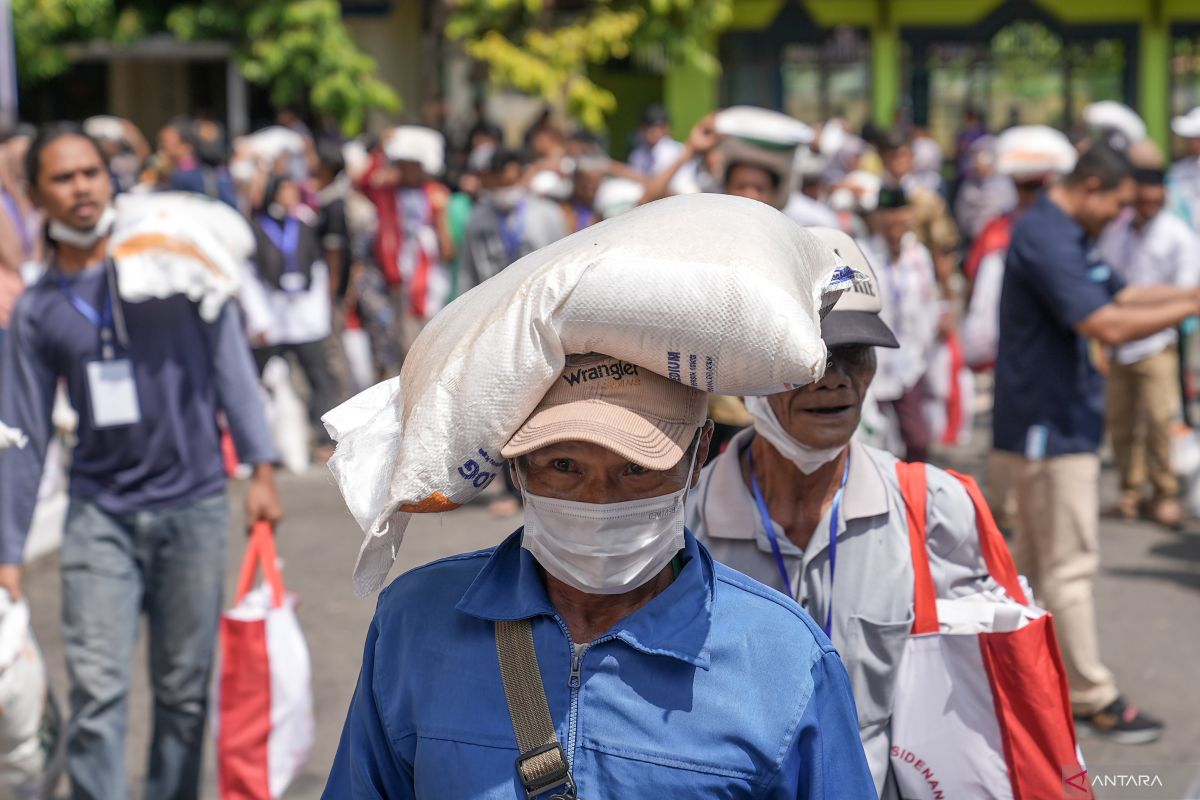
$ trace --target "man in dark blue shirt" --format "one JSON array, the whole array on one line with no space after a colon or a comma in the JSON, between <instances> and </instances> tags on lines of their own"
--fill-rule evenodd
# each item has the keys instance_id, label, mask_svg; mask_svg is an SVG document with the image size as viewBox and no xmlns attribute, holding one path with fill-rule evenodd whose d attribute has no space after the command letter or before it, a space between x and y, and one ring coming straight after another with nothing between
<instances>
[{"instance_id":1,"label":"man in dark blue shirt","mask_svg":"<svg viewBox=\"0 0 1200 800\"><path fill-rule=\"evenodd\" d=\"M1103 379L1096 363L1103 350L1175 325L1200 311L1200 293L1171 286L1127 286L1092 252L1095 236L1133 200L1132 169L1123 154L1095 144L1081 156L1073 172L1047 191L1016 225L1007 259L1001 299L993 429L994 472L1009 475L1015 486L1019 523L1013 549L1018 569L1030 579L1041 604L1053 613L1068 675L1078 729L1130 744L1154 741L1163 726L1121 698L1114 678L1100 659L1091 581L1098 566L1098 484L1104 413Z\"/></svg>"},{"instance_id":2,"label":"man in dark blue shirt","mask_svg":"<svg viewBox=\"0 0 1200 800\"><path fill-rule=\"evenodd\" d=\"M0 453L0 587L19 597L22 548L30 525L51 426L50 416L56 385L62 380L79 419L70 477L70 499L61 552L64 648L70 685L67 765L74 798L126 798L124 750L129 682L142 609L148 616L150 677L154 693L153 735L144 797L180 799L198 797L207 693L221 603L229 513L216 418L223 410L242 460L256 465L246 500L247 524L281 517L271 464L276 459L258 392L256 371L235 308L227 306L213 323L200 318L196 304L181 295L133 304L120 300L106 247L113 222L111 181L98 146L75 126L61 125L43 132L30 148L28 170L33 196L49 220L50 262L46 275L19 298L0 362L0 418L28 436L29 446Z\"/></svg>"}]
</instances>

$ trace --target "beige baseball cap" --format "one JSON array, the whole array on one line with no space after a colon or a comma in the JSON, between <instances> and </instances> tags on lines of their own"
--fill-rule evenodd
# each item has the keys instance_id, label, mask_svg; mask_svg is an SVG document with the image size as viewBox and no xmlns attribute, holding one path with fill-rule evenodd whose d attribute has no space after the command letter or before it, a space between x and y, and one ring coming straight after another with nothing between
<instances>
[{"instance_id":1,"label":"beige baseball cap","mask_svg":"<svg viewBox=\"0 0 1200 800\"><path fill-rule=\"evenodd\" d=\"M505 458L520 456L549 445L566 441L583 441L600 445L648 469L665 471L678 463L707 417L706 394L631 363L601 354L569 355L564 369L532 414L500 451Z\"/></svg>"},{"instance_id":2,"label":"beige baseball cap","mask_svg":"<svg viewBox=\"0 0 1200 800\"><path fill-rule=\"evenodd\" d=\"M842 293L833 307L822 320L822 338L828 347L847 345L870 345L897 349L899 345L894 334L880 316L882 305L881 288L876 275L864 253L851 236L838 229L822 227L805 228L818 238L838 256L840 265L849 266L859 273L851 287Z\"/></svg>"}]
</instances>

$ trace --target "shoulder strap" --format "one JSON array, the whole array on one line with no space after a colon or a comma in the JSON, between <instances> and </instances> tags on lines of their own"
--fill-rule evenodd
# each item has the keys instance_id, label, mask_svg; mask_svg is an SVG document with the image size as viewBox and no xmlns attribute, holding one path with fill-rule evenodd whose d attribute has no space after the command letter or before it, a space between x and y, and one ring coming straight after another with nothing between
<instances>
[{"instance_id":1,"label":"shoulder strap","mask_svg":"<svg viewBox=\"0 0 1200 800\"><path fill-rule=\"evenodd\" d=\"M915 617L912 633L932 633L938 630L936 606L936 591L932 578L926 545L927 523L927 484L925 464L898 462L896 466L897 475L906 507L910 547L914 569L914 601ZM969 476L950 470L946 471L962 483L975 508L977 530L981 551L989 574L1014 601L1027 605L1029 601L1020 584L1017 571L1008 548L976 481Z\"/></svg>"},{"instance_id":2,"label":"shoulder strap","mask_svg":"<svg viewBox=\"0 0 1200 800\"><path fill-rule=\"evenodd\" d=\"M980 546L989 573L1011 598L1022 604L1029 605L1029 600L1020 584L1016 567L1008 547L989 507L977 483L972 477L948 469L948 473L957 479L963 484L975 507L977 528L980 539Z\"/></svg>"},{"instance_id":3,"label":"shoulder strap","mask_svg":"<svg viewBox=\"0 0 1200 800\"><path fill-rule=\"evenodd\" d=\"M530 799L555 787L565 787L556 797L575 798L575 786L561 745L556 734L548 705L532 634L532 625L528 619L495 622L496 645L502 682L520 754L516 761L517 771Z\"/></svg>"},{"instance_id":4,"label":"shoulder strap","mask_svg":"<svg viewBox=\"0 0 1200 800\"><path fill-rule=\"evenodd\" d=\"M915 634L936 633L939 629L936 604L936 591L931 572L926 545L927 519L927 488L926 465L922 463L897 462L896 471L902 495L905 502L910 549L914 573L914 620L911 632Z\"/></svg>"}]
</instances>

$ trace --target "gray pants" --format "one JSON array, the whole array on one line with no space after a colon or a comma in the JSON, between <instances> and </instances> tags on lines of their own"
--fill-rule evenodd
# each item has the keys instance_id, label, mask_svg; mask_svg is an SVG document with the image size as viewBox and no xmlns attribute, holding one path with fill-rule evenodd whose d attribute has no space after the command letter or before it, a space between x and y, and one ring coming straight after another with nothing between
<instances>
[{"instance_id":1,"label":"gray pants","mask_svg":"<svg viewBox=\"0 0 1200 800\"><path fill-rule=\"evenodd\" d=\"M229 521L228 501L224 492L176 508L112 515L87 500L71 499L62 546L63 631L69 684L70 719L67 732L67 764L73 799L118 800L129 795L125 771L125 746L130 678L142 611L148 618L150 681L154 696L153 730L144 796L156 800L181 800L198 797L208 691L222 600Z\"/></svg>"}]
</instances>

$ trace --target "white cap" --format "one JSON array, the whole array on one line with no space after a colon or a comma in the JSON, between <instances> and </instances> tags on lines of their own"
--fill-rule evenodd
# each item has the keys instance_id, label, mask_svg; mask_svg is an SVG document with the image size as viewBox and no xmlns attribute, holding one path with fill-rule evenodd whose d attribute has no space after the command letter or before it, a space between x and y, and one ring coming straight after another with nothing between
<instances>
[{"instance_id":1,"label":"white cap","mask_svg":"<svg viewBox=\"0 0 1200 800\"><path fill-rule=\"evenodd\" d=\"M900 346L894 334L880 316L882 309L882 291L875 273L866 256L852 237L838 229L822 227L808 227L807 230L819 239L834 252L840 265L850 266L856 273L851 286L840 295L833 307L822 319L822 338L829 347L844 345L867 345L895 348Z\"/></svg>"}]
</instances>

